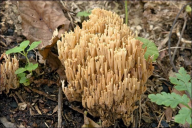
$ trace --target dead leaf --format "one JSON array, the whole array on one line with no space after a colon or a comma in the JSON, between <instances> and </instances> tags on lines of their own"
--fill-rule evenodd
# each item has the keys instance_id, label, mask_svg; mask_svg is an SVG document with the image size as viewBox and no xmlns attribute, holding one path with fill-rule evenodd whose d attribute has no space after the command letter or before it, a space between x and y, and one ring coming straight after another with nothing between
<instances>
[{"instance_id":1,"label":"dead leaf","mask_svg":"<svg viewBox=\"0 0 192 128\"><path fill-rule=\"evenodd\" d=\"M59 60L57 55L51 52L50 52L47 57L46 60L46 61L52 69L51 68L52 71L58 69L59 68L61 64L60 60Z\"/></svg>"},{"instance_id":2,"label":"dead leaf","mask_svg":"<svg viewBox=\"0 0 192 128\"><path fill-rule=\"evenodd\" d=\"M17 125L18 128L25 128L25 127L21 122L20 125Z\"/></svg>"},{"instance_id":3,"label":"dead leaf","mask_svg":"<svg viewBox=\"0 0 192 128\"><path fill-rule=\"evenodd\" d=\"M165 50L164 50L160 52L159 53L159 60L161 60L169 53Z\"/></svg>"},{"instance_id":4,"label":"dead leaf","mask_svg":"<svg viewBox=\"0 0 192 128\"><path fill-rule=\"evenodd\" d=\"M48 45L52 45L51 39L54 30L61 25L64 25L64 30L68 30L69 26L69 21L64 15L59 5L56 1L19 1L18 7L22 21L22 25L23 33L27 38L30 42L37 41L42 41L42 42L39 46L39 48L42 48Z\"/></svg>"},{"instance_id":5,"label":"dead leaf","mask_svg":"<svg viewBox=\"0 0 192 128\"><path fill-rule=\"evenodd\" d=\"M169 122L172 120L172 115L173 111L172 108L168 107L167 107L165 111L165 113L166 121Z\"/></svg>"},{"instance_id":6,"label":"dead leaf","mask_svg":"<svg viewBox=\"0 0 192 128\"><path fill-rule=\"evenodd\" d=\"M84 115L84 123L82 127L83 128L89 127L96 128L101 128L101 126L94 122L94 121L87 117L87 113L85 110Z\"/></svg>"},{"instance_id":7,"label":"dead leaf","mask_svg":"<svg viewBox=\"0 0 192 128\"><path fill-rule=\"evenodd\" d=\"M0 117L0 122L7 128L16 128L16 125L15 124L10 122L4 117Z\"/></svg>"},{"instance_id":8,"label":"dead leaf","mask_svg":"<svg viewBox=\"0 0 192 128\"><path fill-rule=\"evenodd\" d=\"M18 103L19 110L25 110L27 106L28 105L24 102L20 103Z\"/></svg>"},{"instance_id":9,"label":"dead leaf","mask_svg":"<svg viewBox=\"0 0 192 128\"><path fill-rule=\"evenodd\" d=\"M71 108L76 111L82 114L84 114L83 110L82 110L79 108L72 105L70 105L70 109Z\"/></svg>"},{"instance_id":10,"label":"dead leaf","mask_svg":"<svg viewBox=\"0 0 192 128\"><path fill-rule=\"evenodd\" d=\"M41 109L44 114L48 114L46 113L50 111L50 110L46 108L42 109Z\"/></svg>"},{"instance_id":11,"label":"dead leaf","mask_svg":"<svg viewBox=\"0 0 192 128\"><path fill-rule=\"evenodd\" d=\"M57 84L57 82L51 80L45 79L38 79L40 80L36 80L32 81L34 82L35 85L36 83L36 87L39 87L44 84L48 86L51 86L53 84Z\"/></svg>"},{"instance_id":12,"label":"dead leaf","mask_svg":"<svg viewBox=\"0 0 192 128\"><path fill-rule=\"evenodd\" d=\"M152 118L148 115L149 114L143 113L141 118L147 123L151 123L152 122Z\"/></svg>"},{"instance_id":13,"label":"dead leaf","mask_svg":"<svg viewBox=\"0 0 192 128\"><path fill-rule=\"evenodd\" d=\"M29 110L31 116L37 115L30 107Z\"/></svg>"},{"instance_id":14,"label":"dead leaf","mask_svg":"<svg viewBox=\"0 0 192 128\"><path fill-rule=\"evenodd\" d=\"M60 65L59 69L56 71L58 74L60 78L60 80L67 80L66 75L64 71L65 69L63 65Z\"/></svg>"},{"instance_id":15,"label":"dead leaf","mask_svg":"<svg viewBox=\"0 0 192 128\"><path fill-rule=\"evenodd\" d=\"M58 105L53 109L53 113L51 114L53 114L58 111Z\"/></svg>"},{"instance_id":16,"label":"dead leaf","mask_svg":"<svg viewBox=\"0 0 192 128\"><path fill-rule=\"evenodd\" d=\"M44 47L45 48L39 49L40 54L42 55L43 59L47 59L47 57L49 54L52 47L56 44L59 39L58 30L56 29L53 33L52 39L51 40L51 44Z\"/></svg>"},{"instance_id":17,"label":"dead leaf","mask_svg":"<svg viewBox=\"0 0 192 128\"><path fill-rule=\"evenodd\" d=\"M168 34L164 35L167 37L163 39L165 40L162 40L158 47L158 50L162 50L161 49L167 42L169 38L169 35Z\"/></svg>"},{"instance_id":18,"label":"dead leaf","mask_svg":"<svg viewBox=\"0 0 192 128\"><path fill-rule=\"evenodd\" d=\"M38 113L38 114L42 115L42 114L37 105L35 105L35 108Z\"/></svg>"}]
</instances>

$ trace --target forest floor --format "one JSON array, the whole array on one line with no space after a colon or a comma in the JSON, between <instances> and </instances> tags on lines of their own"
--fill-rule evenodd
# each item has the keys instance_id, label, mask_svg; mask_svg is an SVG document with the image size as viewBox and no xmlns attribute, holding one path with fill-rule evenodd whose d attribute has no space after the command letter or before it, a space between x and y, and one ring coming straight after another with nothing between
<instances>
[{"instance_id":1,"label":"forest floor","mask_svg":"<svg viewBox=\"0 0 192 128\"><path fill-rule=\"evenodd\" d=\"M170 33L173 22L183 5L187 3L187 1L183 2L177 2L173 1L171 2L128 2L128 24L133 31L138 33L138 36L146 38L154 42L158 48L159 52L159 56L156 62L153 63L155 68L153 74L146 83L147 91L142 96L141 101L137 103L139 107L134 112L133 122L129 127L155 128L156 127L179 127L179 124L174 122L174 115L178 114L179 107L172 109L168 107L160 106L149 101L148 94L154 94L162 92L171 92L174 85L169 82L169 77L174 75L174 71L173 67L170 63L168 48L169 33ZM58 123L58 95L60 83L59 75L54 66L54 64L41 62L40 55L33 51L29 53L30 61L36 61L39 63L39 67L30 86L25 86L21 85L18 89L11 90L6 94L4 91L0 96L0 128L9 127L16 127L20 128L25 127L46 127L48 128L57 127ZM21 42L29 38L23 32L21 22L18 16L18 10L15 2L1 1L0 6L1 10L0 15L0 53L1 55L7 50L16 46ZM192 17L191 17L183 11L179 17L172 31L171 42L171 49L172 53L176 50L174 61L176 68L183 67L191 74L192 70L191 66L192 62L192 51L191 44L188 44L182 41L177 45L182 27L186 24L182 38L191 41L192 39ZM73 30L75 26L79 25L80 27L84 20L89 19L86 17L78 17L76 13L84 11L89 11L94 8L97 7L115 12L123 18L125 18L124 1L117 2L113 1L80 1L76 2L68 1L50 1L59 3L64 15L70 22L68 29L68 31ZM80 102L69 102L63 93L63 95L62 127L81 127L84 123L84 115L78 111L85 111ZM117 120L115 124L110 127L126 127L121 120ZM19 60L20 65L24 64L26 60L21 55L17 54L16 55ZM87 116L95 122L100 122L99 117L93 117L88 114ZM54 55L58 55L55 45L51 50ZM0 63L4 63L4 59L0 59Z\"/></svg>"}]
</instances>

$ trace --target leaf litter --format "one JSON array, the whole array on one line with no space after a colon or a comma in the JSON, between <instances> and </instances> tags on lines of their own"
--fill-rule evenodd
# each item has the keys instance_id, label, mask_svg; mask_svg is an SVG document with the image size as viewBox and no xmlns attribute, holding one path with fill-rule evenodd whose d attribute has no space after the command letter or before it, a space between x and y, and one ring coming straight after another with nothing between
<instances>
[{"instance_id":1,"label":"leaf litter","mask_svg":"<svg viewBox=\"0 0 192 128\"><path fill-rule=\"evenodd\" d=\"M79 1L75 2L63 1L64 5L58 1L40 1L37 7L37 2L31 1L32 2L19 1L19 4L12 2L4 2L0 3L0 7L4 8L3 15L0 14L1 20L1 28L3 35L0 36L3 39L0 44L1 54L10 48L12 48L25 39L37 41L43 41L43 45L39 47L40 55L37 51L37 61L40 61L39 58L44 58L46 61L45 65L41 64L39 74L31 79L35 81L31 84L31 89L27 87L23 87L19 88L19 94L24 100L27 105L26 110L20 110L9 105L12 104L17 104L15 101L19 100L18 95L8 97L5 95L0 95L3 103L0 103L1 117L6 116L8 121L15 120L17 126L36 126L43 127L50 126L57 127L57 123L51 123L56 122L57 114L56 115L57 107L56 97L58 93L59 79L66 79L63 68L58 60L57 62L57 51L55 46L56 42L60 37L60 33L64 31L72 30L71 26L80 25L84 19L76 15L78 12L87 11L97 7L116 12L122 17L125 17L123 1L119 2L109 1L90 1ZM153 127L158 125L161 117L163 118L159 126L165 126L164 121L170 126L175 126L179 124L173 124L172 119L178 110L178 108L174 109L172 114L166 112L164 108L151 103L147 97L148 94L155 93L163 91L170 92L170 85L168 77L169 77L168 73L172 71L172 68L169 61L167 51L167 39L170 28L174 19L181 8L186 2L147 2L129 2L128 5L129 17L128 15L129 26L135 31L137 31L139 36L147 38L155 42L158 47L158 50L162 50L165 52L157 60L158 63L154 63L156 68L153 75L146 84L148 88L141 101L141 127ZM69 103L65 97L64 98L63 111L65 115L63 121L66 127L73 126L71 127L77 126L81 127L86 121L86 116L69 107L72 105L77 106L82 106L77 103ZM188 72L191 70L190 65L191 59L190 50L184 48L190 48L189 43L185 46L181 45L184 49L178 49L175 60L177 66L182 65L187 65ZM172 47L174 47L178 39L176 32L176 26L174 31ZM189 32L185 31L183 36L187 39L190 39ZM28 121L21 119L24 115L27 119L32 115L32 120ZM183 13L180 17L180 24L183 25L184 21ZM97 121L93 117L87 117L97 123ZM185 59L178 59L181 55ZM161 115L165 111L165 118ZM52 88L47 90L45 86ZM38 114L39 110L42 113L42 115ZM12 90L12 95L16 90ZM191 25L187 22L188 27L187 28ZM0 62L4 62L3 58ZM56 31L55 35L52 34ZM48 98L54 98L54 100Z\"/></svg>"}]
</instances>

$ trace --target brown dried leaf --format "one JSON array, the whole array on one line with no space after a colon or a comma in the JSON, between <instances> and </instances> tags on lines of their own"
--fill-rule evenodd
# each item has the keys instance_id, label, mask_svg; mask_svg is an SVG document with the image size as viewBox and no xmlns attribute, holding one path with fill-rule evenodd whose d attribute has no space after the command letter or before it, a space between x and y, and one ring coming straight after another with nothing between
<instances>
[{"instance_id":1,"label":"brown dried leaf","mask_svg":"<svg viewBox=\"0 0 192 128\"><path fill-rule=\"evenodd\" d=\"M89 127L96 128L101 128L101 126L94 122L94 121L87 117L87 112L84 112L84 123L82 127L83 128Z\"/></svg>"},{"instance_id":2,"label":"brown dried leaf","mask_svg":"<svg viewBox=\"0 0 192 128\"><path fill-rule=\"evenodd\" d=\"M172 108L168 107L167 107L165 111L165 113L166 121L169 122L172 120L172 115L173 111Z\"/></svg>"},{"instance_id":3,"label":"brown dried leaf","mask_svg":"<svg viewBox=\"0 0 192 128\"><path fill-rule=\"evenodd\" d=\"M23 102L22 103L18 103L19 110L23 110L22 111L26 109L27 105L27 103Z\"/></svg>"},{"instance_id":4,"label":"brown dried leaf","mask_svg":"<svg viewBox=\"0 0 192 128\"><path fill-rule=\"evenodd\" d=\"M50 50L50 49L54 44L52 40L51 41L53 33L56 28L62 25L63 26L62 29L66 30L64 31L68 30L70 21L66 18L65 17L59 5L56 1L19 1L18 7L19 9L20 15L22 19L22 25L23 33L27 38L30 42L37 41L42 41L42 42L39 46L39 48L43 48L47 47L48 51Z\"/></svg>"},{"instance_id":5,"label":"brown dried leaf","mask_svg":"<svg viewBox=\"0 0 192 128\"><path fill-rule=\"evenodd\" d=\"M12 128L16 128L16 125L14 123L10 122L5 118L7 117L0 117L0 121L3 125L4 127L9 128L9 127Z\"/></svg>"},{"instance_id":6,"label":"brown dried leaf","mask_svg":"<svg viewBox=\"0 0 192 128\"><path fill-rule=\"evenodd\" d=\"M53 110L52 114L53 114L58 111L58 104Z\"/></svg>"},{"instance_id":7,"label":"brown dried leaf","mask_svg":"<svg viewBox=\"0 0 192 128\"><path fill-rule=\"evenodd\" d=\"M48 54L48 55L46 59L48 61L46 61L52 69L52 71L58 69L59 68L61 64L60 60L59 60L57 55L51 52L49 53Z\"/></svg>"}]
</instances>

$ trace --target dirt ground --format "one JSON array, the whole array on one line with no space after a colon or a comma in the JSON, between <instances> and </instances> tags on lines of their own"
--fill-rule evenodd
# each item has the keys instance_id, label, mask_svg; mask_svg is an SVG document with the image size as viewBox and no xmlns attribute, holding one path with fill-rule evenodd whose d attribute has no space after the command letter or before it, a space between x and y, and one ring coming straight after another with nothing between
<instances>
[{"instance_id":1,"label":"dirt ground","mask_svg":"<svg viewBox=\"0 0 192 128\"><path fill-rule=\"evenodd\" d=\"M175 109L157 105L149 101L148 94L154 94L162 92L171 92L174 85L170 84L169 77L174 74L174 70L169 58L168 48L169 34L174 21L183 5L187 4L187 1L181 2L171 1L173 2L150 2L146 1L134 2L128 2L128 24L133 31L138 33L139 36L146 38L154 42L158 48L159 52L159 56L156 62L152 63L155 69L152 75L147 82L147 91L142 96L141 100L136 103L139 107L134 112L133 122L129 127L153 128L158 127L181 127L176 123L174 121L174 115L178 114L179 106ZM38 128L45 127L50 128L58 126L58 97L60 81L60 76L51 63L40 63L40 57L35 51L29 52L30 61L34 61L38 60L39 67L32 79L34 79L30 86L25 86L21 85L19 88L10 90L7 94L4 91L0 96L0 128L11 127L16 127L20 128L25 127L31 127ZM176 51L174 61L173 61L177 69L180 67L184 67L190 75L192 72L192 43L186 43L186 41L192 41L192 16L191 16L183 11L180 15L172 31L171 42L172 56L175 49ZM15 2L1 1L0 4L1 11L0 12L0 54L3 54L7 50L16 46L21 42L29 38L24 34L23 34L21 22L18 16L18 10ZM73 30L76 25L81 26L82 22L88 18L86 17L78 17L77 12L88 11L97 7L112 11L125 18L124 1L117 2L113 1L78 1L74 2L70 1L55 1L59 3L64 15L70 22L68 31ZM84 115L78 111L85 111L80 102L69 102L63 93L62 127L81 127L84 123ZM110 127L126 127L121 120L117 120L115 124ZM20 64L21 65L25 64L26 60L23 56L16 54ZM178 44L179 36L185 23L186 24L182 38L184 39ZM100 122L99 117L94 117L89 114L87 116L95 122ZM50 51L56 55L58 55L56 47L55 45ZM0 59L0 63L4 63L4 59Z\"/></svg>"}]
</instances>

